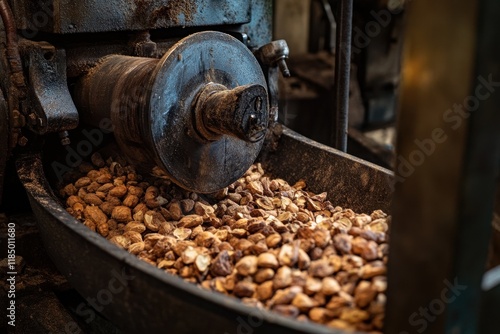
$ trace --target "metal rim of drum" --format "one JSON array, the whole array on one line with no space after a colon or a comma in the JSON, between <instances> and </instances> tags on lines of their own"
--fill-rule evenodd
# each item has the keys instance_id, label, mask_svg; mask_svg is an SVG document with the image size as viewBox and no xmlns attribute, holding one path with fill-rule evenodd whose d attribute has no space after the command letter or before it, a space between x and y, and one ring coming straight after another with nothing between
<instances>
[{"instance_id":1,"label":"metal rim of drum","mask_svg":"<svg viewBox=\"0 0 500 334\"><path fill-rule=\"evenodd\" d=\"M220 32L206 31L191 35L181 40L170 49L155 68L149 87L151 87L151 95L148 102L149 121L151 128L149 141L155 148L157 160L161 162L176 183L187 189L205 193L214 192L232 183L242 176L256 159L263 145L264 139L251 143L225 134L218 141L206 141L196 133L193 127L194 115L191 109L199 91L210 82L224 85L229 89L248 84L259 84L267 88L265 77L257 60L248 48L236 38ZM156 115L158 110L165 110L163 115Z\"/></svg>"}]
</instances>

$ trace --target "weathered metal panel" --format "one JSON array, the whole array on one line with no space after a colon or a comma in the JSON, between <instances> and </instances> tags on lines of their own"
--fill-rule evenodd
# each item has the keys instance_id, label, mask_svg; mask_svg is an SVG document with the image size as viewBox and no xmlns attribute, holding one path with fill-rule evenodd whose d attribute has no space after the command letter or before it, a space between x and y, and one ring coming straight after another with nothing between
<instances>
[{"instance_id":1,"label":"weathered metal panel","mask_svg":"<svg viewBox=\"0 0 500 334\"><path fill-rule=\"evenodd\" d=\"M186 27L237 24L242 24L250 21L251 0L238 1L226 0L158 0L154 1L146 0L40 0L34 1L28 0L12 1L17 22L19 28L27 31L31 35L39 31L64 34L112 31L141 30L176 27Z\"/></svg>"},{"instance_id":2,"label":"weathered metal panel","mask_svg":"<svg viewBox=\"0 0 500 334\"><path fill-rule=\"evenodd\" d=\"M401 113L398 117L398 138L397 147L398 157L388 269L388 283L385 333L498 333L494 318L483 324L484 329L480 331L479 318L481 312L494 313L498 319L499 300L493 308L491 302L498 294L498 290L491 289L492 299L482 297L481 283L486 266L488 244L490 240L496 182L499 176L500 140L498 129L500 122L498 84L500 77L499 21L500 7L497 0L415 1L410 3L406 34L401 99Z\"/></svg>"}]
</instances>

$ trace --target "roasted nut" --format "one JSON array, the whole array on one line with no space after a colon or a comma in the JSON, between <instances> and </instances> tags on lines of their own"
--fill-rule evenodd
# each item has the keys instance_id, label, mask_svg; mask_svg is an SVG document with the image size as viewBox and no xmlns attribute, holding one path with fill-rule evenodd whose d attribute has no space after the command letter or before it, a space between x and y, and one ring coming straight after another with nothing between
<instances>
[{"instance_id":1,"label":"roasted nut","mask_svg":"<svg viewBox=\"0 0 500 334\"><path fill-rule=\"evenodd\" d=\"M370 317L368 312L367 311L354 308L344 308L340 316L340 319L352 324L361 323L361 322L366 320Z\"/></svg>"},{"instance_id":2,"label":"roasted nut","mask_svg":"<svg viewBox=\"0 0 500 334\"><path fill-rule=\"evenodd\" d=\"M131 245L131 243L129 239L124 236L122 236L118 235L111 238L110 241L111 242L121 248L126 249Z\"/></svg>"},{"instance_id":3,"label":"roasted nut","mask_svg":"<svg viewBox=\"0 0 500 334\"><path fill-rule=\"evenodd\" d=\"M256 256L249 255L251 256L246 256L242 258L236 263L235 268L239 275L246 276L253 275L257 270L257 266L258 260Z\"/></svg>"},{"instance_id":4,"label":"roasted nut","mask_svg":"<svg viewBox=\"0 0 500 334\"><path fill-rule=\"evenodd\" d=\"M299 249L298 252L298 261L297 266L298 264L299 269L304 270L308 269L310 265L311 261L309 256L303 249Z\"/></svg>"},{"instance_id":5,"label":"roasted nut","mask_svg":"<svg viewBox=\"0 0 500 334\"><path fill-rule=\"evenodd\" d=\"M309 276L306 278L306 282L304 288L304 292L307 294L311 295L316 293L320 291L322 287L322 283L319 279Z\"/></svg>"},{"instance_id":6,"label":"roasted nut","mask_svg":"<svg viewBox=\"0 0 500 334\"><path fill-rule=\"evenodd\" d=\"M80 189L80 188L88 186L93 181L88 177L83 177L79 179L74 183L75 188Z\"/></svg>"},{"instance_id":7,"label":"roasted nut","mask_svg":"<svg viewBox=\"0 0 500 334\"><path fill-rule=\"evenodd\" d=\"M306 184L302 180L291 186L283 180L266 178L260 164L253 165L246 174L232 185L208 197L219 202L210 205L198 195L177 188L159 168L153 169L152 177L143 178L123 159L109 159L103 164L102 156L94 155L91 159L97 169L85 162L78 168L85 176L63 187L60 192L67 205L67 211L90 229L104 236L113 243L146 262L203 288L241 298L245 304L268 309L300 321L312 321L340 329L379 333L383 327L387 282L385 277L388 252L388 230L391 218L378 209L370 214L356 214L352 210L334 206L328 201L326 193L314 194L306 191Z\"/></svg>"},{"instance_id":8,"label":"roasted nut","mask_svg":"<svg viewBox=\"0 0 500 334\"><path fill-rule=\"evenodd\" d=\"M271 253L263 253L258 256L258 266L264 268L270 268L274 269L278 268L279 264L277 259L275 255Z\"/></svg>"},{"instance_id":9,"label":"roasted nut","mask_svg":"<svg viewBox=\"0 0 500 334\"><path fill-rule=\"evenodd\" d=\"M324 323L328 321L334 317L333 312L325 308L315 307L310 310L308 314L310 319L314 322L320 323Z\"/></svg>"},{"instance_id":10,"label":"roasted nut","mask_svg":"<svg viewBox=\"0 0 500 334\"><path fill-rule=\"evenodd\" d=\"M235 286L233 291L236 296L241 298L242 297L252 297L254 294L256 289L256 285L253 283L246 281L239 281Z\"/></svg>"},{"instance_id":11,"label":"roasted nut","mask_svg":"<svg viewBox=\"0 0 500 334\"><path fill-rule=\"evenodd\" d=\"M351 251L352 246L351 241L351 236L350 236L346 234L338 234L334 236L333 242L336 249L343 254L349 254Z\"/></svg>"},{"instance_id":12,"label":"roasted nut","mask_svg":"<svg viewBox=\"0 0 500 334\"><path fill-rule=\"evenodd\" d=\"M280 289L285 288L291 285L292 281L292 270L288 267L284 266L280 268L279 268L274 276L273 281L273 285L275 289Z\"/></svg>"},{"instance_id":13,"label":"roasted nut","mask_svg":"<svg viewBox=\"0 0 500 334\"><path fill-rule=\"evenodd\" d=\"M254 277L254 279L256 283L260 283L273 279L274 275L275 277L275 271L272 269L268 268L266 269L262 269L258 270Z\"/></svg>"},{"instance_id":14,"label":"roasted nut","mask_svg":"<svg viewBox=\"0 0 500 334\"><path fill-rule=\"evenodd\" d=\"M194 263L199 254L198 253L193 247L189 246L182 252L181 258L185 265L186 264L190 264Z\"/></svg>"},{"instance_id":15,"label":"roasted nut","mask_svg":"<svg viewBox=\"0 0 500 334\"><path fill-rule=\"evenodd\" d=\"M272 310L277 313L284 316L294 318L298 316L300 312L298 308L292 305L277 305L273 306Z\"/></svg>"},{"instance_id":16,"label":"roasted nut","mask_svg":"<svg viewBox=\"0 0 500 334\"><path fill-rule=\"evenodd\" d=\"M204 272L208 269L210 265L211 259L210 255L206 254L199 254L196 258L195 263L196 267L198 270L198 271L203 273Z\"/></svg>"},{"instance_id":17,"label":"roasted nut","mask_svg":"<svg viewBox=\"0 0 500 334\"><path fill-rule=\"evenodd\" d=\"M127 187L124 185L118 185L120 186L116 186L110 190L109 191L109 195L120 198L126 195L128 191Z\"/></svg>"},{"instance_id":18,"label":"roasted nut","mask_svg":"<svg viewBox=\"0 0 500 334\"><path fill-rule=\"evenodd\" d=\"M172 219L177 221L181 219L183 215L180 203L178 202L172 202L168 207L168 211L170 212Z\"/></svg>"},{"instance_id":19,"label":"roasted nut","mask_svg":"<svg viewBox=\"0 0 500 334\"><path fill-rule=\"evenodd\" d=\"M278 246L281 242L282 238L280 234L274 233L269 235L268 235L266 239L266 243L269 248L274 248Z\"/></svg>"},{"instance_id":20,"label":"roasted nut","mask_svg":"<svg viewBox=\"0 0 500 334\"><path fill-rule=\"evenodd\" d=\"M196 202L194 206L195 213L200 216L204 217L208 217L209 216L215 212L214 208L212 206L206 205L200 202Z\"/></svg>"},{"instance_id":21,"label":"roasted nut","mask_svg":"<svg viewBox=\"0 0 500 334\"><path fill-rule=\"evenodd\" d=\"M114 219L118 222L125 223L132 221L132 217L131 210L129 207L123 206L116 206L113 210L111 215L113 219Z\"/></svg>"},{"instance_id":22,"label":"roasted nut","mask_svg":"<svg viewBox=\"0 0 500 334\"><path fill-rule=\"evenodd\" d=\"M102 204L104 202L95 194L89 193L85 195L83 199L88 205L93 205L98 206Z\"/></svg>"},{"instance_id":23,"label":"roasted nut","mask_svg":"<svg viewBox=\"0 0 500 334\"><path fill-rule=\"evenodd\" d=\"M292 305L298 308L299 310L303 312L307 312L309 310L313 307L315 307L317 303L304 293L298 293L294 298L292 301Z\"/></svg>"},{"instance_id":24,"label":"roasted nut","mask_svg":"<svg viewBox=\"0 0 500 334\"><path fill-rule=\"evenodd\" d=\"M139 202L139 198L137 196L129 194L129 195L126 196L123 201L123 205L124 205L131 208L135 207Z\"/></svg>"},{"instance_id":25,"label":"roasted nut","mask_svg":"<svg viewBox=\"0 0 500 334\"><path fill-rule=\"evenodd\" d=\"M97 226L106 223L108 219L106 215L101 211L99 207L93 206L87 206L84 210L84 215L86 219L89 219L95 222Z\"/></svg>"},{"instance_id":26,"label":"roasted nut","mask_svg":"<svg viewBox=\"0 0 500 334\"><path fill-rule=\"evenodd\" d=\"M178 226L180 227L193 228L202 224L203 222L203 217L198 215L189 215L182 217L177 225Z\"/></svg>"},{"instance_id":27,"label":"roasted nut","mask_svg":"<svg viewBox=\"0 0 500 334\"><path fill-rule=\"evenodd\" d=\"M325 295L325 296L329 296L337 293L341 290L341 286L340 285L336 279L332 277L326 277L322 279L321 293Z\"/></svg>"},{"instance_id":28,"label":"roasted nut","mask_svg":"<svg viewBox=\"0 0 500 334\"><path fill-rule=\"evenodd\" d=\"M142 233L146 230L146 226L143 223L135 221L132 221L125 225L124 230L125 232L132 231L140 233Z\"/></svg>"},{"instance_id":29,"label":"roasted nut","mask_svg":"<svg viewBox=\"0 0 500 334\"><path fill-rule=\"evenodd\" d=\"M221 251L217 256L213 262L210 268L211 274L214 276L225 276L230 275L233 269L233 268L228 251Z\"/></svg>"},{"instance_id":30,"label":"roasted nut","mask_svg":"<svg viewBox=\"0 0 500 334\"><path fill-rule=\"evenodd\" d=\"M369 263L361 268L360 273L360 277L364 279L368 279L377 276L384 275L386 272L386 267L383 262L379 261L374 261L370 263Z\"/></svg>"},{"instance_id":31,"label":"roasted nut","mask_svg":"<svg viewBox=\"0 0 500 334\"><path fill-rule=\"evenodd\" d=\"M294 245L286 244L282 246L278 256L278 258L280 265L285 266L294 266L298 259L299 251L299 247L295 247Z\"/></svg>"},{"instance_id":32,"label":"roasted nut","mask_svg":"<svg viewBox=\"0 0 500 334\"><path fill-rule=\"evenodd\" d=\"M265 301L269 299L273 296L274 292L273 287L273 282L271 281L266 281L258 286L256 290L257 294L257 298L262 301Z\"/></svg>"},{"instance_id":33,"label":"roasted nut","mask_svg":"<svg viewBox=\"0 0 500 334\"><path fill-rule=\"evenodd\" d=\"M145 244L145 243L141 241L130 245L128 248L129 253L136 255L137 255L144 250Z\"/></svg>"},{"instance_id":34,"label":"roasted nut","mask_svg":"<svg viewBox=\"0 0 500 334\"><path fill-rule=\"evenodd\" d=\"M355 289L354 294L354 300L357 306L361 308L365 308L367 306L373 301L377 294L378 293L373 286L369 282L365 281L361 281L357 286Z\"/></svg>"},{"instance_id":35,"label":"roasted nut","mask_svg":"<svg viewBox=\"0 0 500 334\"><path fill-rule=\"evenodd\" d=\"M203 247L209 248L214 242L215 240L215 236L210 232L204 231L206 232L202 232L197 236L195 241L198 246Z\"/></svg>"},{"instance_id":36,"label":"roasted nut","mask_svg":"<svg viewBox=\"0 0 500 334\"><path fill-rule=\"evenodd\" d=\"M329 276L333 274L333 268L329 263L327 260L315 260L317 261L312 261L308 270L309 274L315 277L319 277L321 278Z\"/></svg>"},{"instance_id":37,"label":"roasted nut","mask_svg":"<svg viewBox=\"0 0 500 334\"><path fill-rule=\"evenodd\" d=\"M192 230L187 228L178 228L174 230L172 234L177 238L177 239L182 240L188 239L191 235L192 234Z\"/></svg>"}]
</instances>

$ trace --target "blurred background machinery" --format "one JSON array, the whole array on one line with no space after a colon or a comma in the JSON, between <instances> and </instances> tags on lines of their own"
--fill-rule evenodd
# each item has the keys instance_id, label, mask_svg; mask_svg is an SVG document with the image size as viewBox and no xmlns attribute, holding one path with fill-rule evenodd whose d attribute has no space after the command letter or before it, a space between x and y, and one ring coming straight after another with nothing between
<instances>
[{"instance_id":1,"label":"blurred background machinery","mask_svg":"<svg viewBox=\"0 0 500 334\"><path fill-rule=\"evenodd\" d=\"M388 168L393 167L395 130L394 126L397 104L397 94L400 81L400 69L403 35L404 1L367 1L357 0L353 2L352 53L349 107L349 139L348 152ZM289 66L293 75L291 79L282 81L280 119L283 123L302 134L327 145L335 146L332 130L336 128L336 120L332 111L335 107L334 79L336 39L337 33L337 11L338 1L318 0L299 1L287 0L277 0L276 4L274 34L278 38L285 38L289 44L291 52Z\"/></svg>"}]
</instances>

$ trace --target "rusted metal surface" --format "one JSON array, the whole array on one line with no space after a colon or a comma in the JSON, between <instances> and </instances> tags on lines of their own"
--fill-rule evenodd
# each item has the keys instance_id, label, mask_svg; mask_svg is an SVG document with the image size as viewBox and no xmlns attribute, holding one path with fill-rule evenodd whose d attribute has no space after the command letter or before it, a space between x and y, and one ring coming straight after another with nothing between
<instances>
[{"instance_id":1,"label":"rusted metal surface","mask_svg":"<svg viewBox=\"0 0 500 334\"><path fill-rule=\"evenodd\" d=\"M229 135L250 142L256 142L262 139L266 132L269 120L267 91L264 86L257 84L251 84L237 87L233 89L229 89L225 86L213 83L208 83L201 90L196 98L193 105L195 116L195 128L202 137L207 140L212 141L220 139L224 135Z\"/></svg>"},{"instance_id":2,"label":"rusted metal surface","mask_svg":"<svg viewBox=\"0 0 500 334\"><path fill-rule=\"evenodd\" d=\"M142 30L163 28L239 24L250 22L251 0L238 1L226 0L160 0L156 1L140 0L83 0L79 1L57 0L43 0L39 1L23 0L15 0L13 4L18 28L23 29L30 34L36 31L40 31L61 34L119 31ZM43 22L40 17L44 18Z\"/></svg>"},{"instance_id":3,"label":"rusted metal surface","mask_svg":"<svg viewBox=\"0 0 500 334\"><path fill-rule=\"evenodd\" d=\"M25 107L24 113L28 116L28 125L31 130L38 134L44 134L52 132L57 132L75 129L79 121L79 116L70 94L66 78L66 56L63 49L57 49L51 44L44 42L33 42L25 41L21 44L25 61L28 65L29 91L28 95L29 99L29 105Z\"/></svg>"},{"instance_id":4,"label":"rusted metal surface","mask_svg":"<svg viewBox=\"0 0 500 334\"><path fill-rule=\"evenodd\" d=\"M391 207L392 186L394 181L392 172L388 170L354 157L332 148L318 143L304 137L285 127L279 142L278 150L274 152L264 152L259 159L265 164L265 170L270 172L273 176L282 178L293 184L301 179L305 180L311 192L328 192L328 199L335 205L353 209L358 212L370 212L379 209L389 212Z\"/></svg>"},{"instance_id":5,"label":"rusted metal surface","mask_svg":"<svg viewBox=\"0 0 500 334\"><path fill-rule=\"evenodd\" d=\"M254 50L267 43L271 42L273 29L272 30L273 14L273 1L267 0L251 0L251 21L242 25L240 31L249 36L249 45L250 49Z\"/></svg>"},{"instance_id":6,"label":"rusted metal surface","mask_svg":"<svg viewBox=\"0 0 500 334\"><path fill-rule=\"evenodd\" d=\"M14 148L20 143L25 144L27 139L21 133L21 127L24 126L24 115L21 114L21 104L26 95L26 85L19 48L17 31L14 20L13 14L7 0L0 0L0 15L2 22L2 32L0 39L2 46L1 50L0 69L0 88L6 93L5 98L8 111L7 111L9 122L9 138L8 151Z\"/></svg>"},{"instance_id":7,"label":"rusted metal surface","mask_svg":"<svg viewBox=\"0 0 500 334\"><path fill-rule=\"evenodd\" d=\"M1 16L6 36L6 54L7 60L9 64L12 78L12 84L21 89L25 86L24 77L22 73L22 64L18 44L18 38L17 31L12 11L7 1L8 0L0 0L0 16Z\"/></svg>"},{"instance_id":8,"label":"rusted metal surface","mask_svg":"<svg viewBox=\"0 0 500 334\"><path fill-rule=\"evenodd\" d=\"M3 190L4 179L6 167L6 163L10 153L9 142L9 126L8 109L3 93L2 89L0 87L0 206L2 202Z\"/></svg>"},{"instance_id":9,"label":"rusted metal surface","mask_svg":"<svg viewBox=\"0 0 500 334\"><path fill-rule=\"evenodd\" d=\"M267 125L268 103L265 78L257 61L245 45L229 35L218 32L204 32L191 35L175 44L161 60L126 56L110 56L105 58L81 80L75 90L75 100L86 122L98 126L103 119L112 119L115 136L123 151L135 162L147 168L157 165L162 166L175 182L184 188L204 193L214 192L232 183L244 173L255 160L263 144L262 132ZM223 85L225 93L220 92L209 98L217 98L219 94L230 94L218 102L229 103L229 108L211 108L210 114L214 115L221 111L226 111L225 120L217 125L207 121L207 117L203 120L209 128L219 127L219 137L207 139L199 134L194 113L199 92L213 84ZM236 109L235 118L231 119L234 115L226 112L232 108Z\"/></svg>"}]
</instances>

